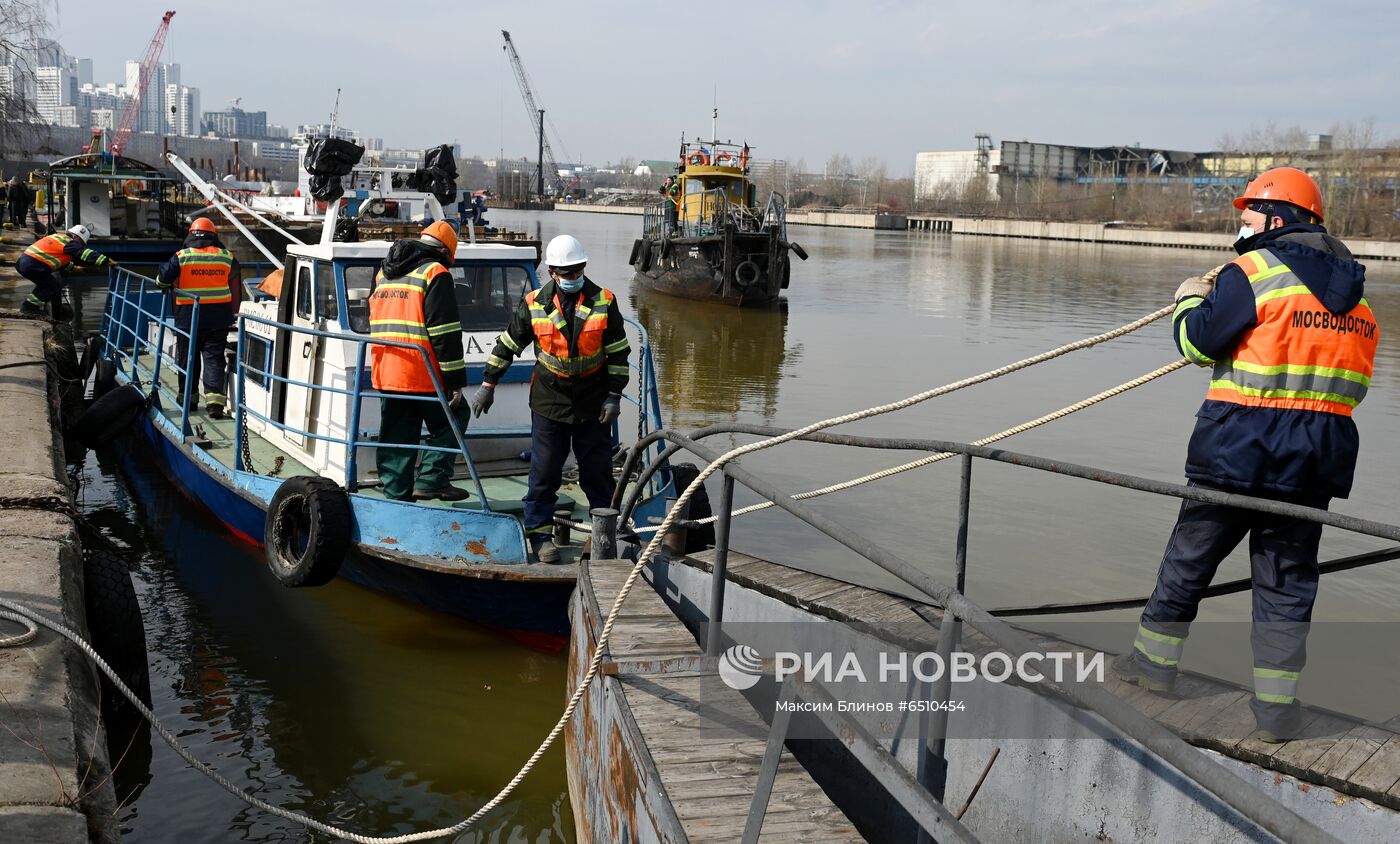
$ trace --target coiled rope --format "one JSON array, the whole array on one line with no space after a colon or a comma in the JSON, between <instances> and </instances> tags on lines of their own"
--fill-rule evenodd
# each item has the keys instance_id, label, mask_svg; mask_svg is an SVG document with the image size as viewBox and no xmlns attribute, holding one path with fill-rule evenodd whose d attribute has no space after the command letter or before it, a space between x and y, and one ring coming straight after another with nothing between
<instances>
[{"instance_id":1,"label":"coiled rope","mask_svg":"<svg viewBox=\"0 0 1400 844\"><path fill-rule=\"evenodd\" d=\"M233 795L262 810L314 830L360 844L406 844L460 834L500 805L522 782L564 730L599 670L620 610L645 565L661 546L661 541L693 495L709 476L739 457L839 425L890 413L1128 334L1174 312L1171 305L1114 330L1065 345L1016 362L893 402L816 422L788 433L731 449L701 470L696 479L681 493L626 578L606 618L588 666L555 725L517 773L495 796L464 820L450 827L395 836L375 837L343 830L311 817L272 805L238 788L211 767L195 758L160 722L87 642L63 625L10 600L0 597L0 606L67 638L88 656L153 727L159 736L184 760ZM1161 369L1169 372L1185 363L1179 361ZM1074 411L1067 408L1050 415L1056 418ZM1141 377L1148 380L1165 372L1158 371ZM1132 388L1122 384L1117 392Z\"/></svg>"}]
</instances>

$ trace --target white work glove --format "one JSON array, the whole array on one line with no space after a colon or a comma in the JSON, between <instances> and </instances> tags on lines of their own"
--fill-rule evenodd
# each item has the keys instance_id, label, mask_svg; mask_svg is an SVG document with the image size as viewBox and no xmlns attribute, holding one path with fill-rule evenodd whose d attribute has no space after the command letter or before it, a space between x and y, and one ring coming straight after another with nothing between
<instances>
[{"instance_id":1,"label":"white work glove","mask_svg":"<svg viewBox=\"0 0 1400 844\"><path fill-rule=\"evenodd\" d=\"M1226 265L1222 265L1213 269L1202 276L1188 278L1177 289L1174 300L1178 302L1187 297L1207 297L1213 292L1216 278Z\"/></svg>"}]
</instances>

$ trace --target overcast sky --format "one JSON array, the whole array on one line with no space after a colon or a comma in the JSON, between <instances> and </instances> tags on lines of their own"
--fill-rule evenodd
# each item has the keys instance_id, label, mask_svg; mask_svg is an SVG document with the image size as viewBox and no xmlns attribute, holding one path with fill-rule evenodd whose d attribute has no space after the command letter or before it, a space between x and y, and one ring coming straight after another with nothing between
<instances>
[{"instance_id":1,"label":"overcast sky","mask_svg":"<svg viewBox=\"0 0 1400 844\"><path fill-rule=\"evenodd\" d=\"M758 156L802 160L814 170L835 153L885 159L891 175L909 174L918 151L970 149L977 131L1002 139L1089 145L1131 144L1189 150L1214 149L1224 133L1238 135L1270 123L1323 133L1335 122L1374 119L1380 141L1400 137L1400 3L1371 1L1319 3L1097 0L747 3L570 2L416 3L357 0L162 0L59 0L53 34L71 55L94 59L96 81L121 80L125 60L141 57L166 8L177 8L163 60L181 63L184 83L201 88L202 110L217 110L239 96L245 109L268 111L269 121L291 126L328 120L337 87L341 87L340 123L393 146L417 147L456 140L467 155L534 155L533 132L502 45L500 29L510 30L536 92L563 139L554 154L599 165L622 158L671 158L682 132L709 134L711 101L718 91L720 138L747 139Z\"/></svg>"}]
</instances>

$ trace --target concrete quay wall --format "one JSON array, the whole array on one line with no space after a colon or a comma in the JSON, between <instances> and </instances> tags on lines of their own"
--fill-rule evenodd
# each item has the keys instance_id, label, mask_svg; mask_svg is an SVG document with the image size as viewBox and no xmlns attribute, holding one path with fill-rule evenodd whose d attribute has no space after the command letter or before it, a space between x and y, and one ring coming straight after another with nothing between
<instances>
[{"instance_id":1,"label":"concrete quay wall","mask_svg":"<svg viewBox=\"0 0 1400 844\"><path fill-rule=\"evenodd\" d=\"M0 785L0 841L58 844L117 841L116 803L99 711L95 669L78 649L48 629L40 628L38 638L24 645L0 649ZM0 594L59 621L87 638L80 544L64 474L57 385L47 355L55 330L46 322L17 318L14 311L0 311L0 490ZM20 632L17 624L0 619L0 636Z\"/></svg>"}]
</instances>

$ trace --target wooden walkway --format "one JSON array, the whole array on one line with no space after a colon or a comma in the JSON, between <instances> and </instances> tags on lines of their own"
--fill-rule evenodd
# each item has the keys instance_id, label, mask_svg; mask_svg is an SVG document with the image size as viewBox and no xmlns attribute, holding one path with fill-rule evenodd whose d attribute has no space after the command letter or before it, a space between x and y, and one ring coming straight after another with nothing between
<instances>
[{"instance_id":1,"label":"wooden walkway","mask_svg":"<svg viewBox=\"0 0 1400 844\"><path fill-rule=\"evenodd\" d=\"M1183 672L1171 697L1151 693L1137 686L1121 682L1108 671L1104 687L1145 714L1164 724L1190 743L1272 770L1400 811L1400 731L1304 705L1304 726L1297 739L1272 745L1251 736L1256 726L1249 705L1251 690L1219 680ZM873 625L901 625L899 637L907 636L911 624L941 617L941 611L931 605L846 583L731 551L727 563L730 581L821 616L843 622ZM714 550L693 554L689 560L708 571ZM1032 638L1065 649L1065 643L1032 634ZM986 641L968 640L969 647L995 647ZM926 645L937 639L932 626ZM964 637L973 633L965 626Z\"/></svg>"},{"instance_id":2,"label":"wooden walkway","mask_svg":"<svg viewBox=\"0 0 1400 844\"><path fill-rule=\"evenodd\" d=\"M620 683L633 721L666 793L646 795L648 800L668 801L686 836L693 842L740 841L765 749L768 728L742 696L726 687L704 662L702 648L647 582L639 581L630 593L615 624L604 666ZM772 842L858 842L864 840L841 812L790 754L785 753L779 767L760 840ZM591 562L580 582L581 599L590 602L589 620L598 629L615 601L630 567L626 560Z\"/></svg>"}]
</instances>

